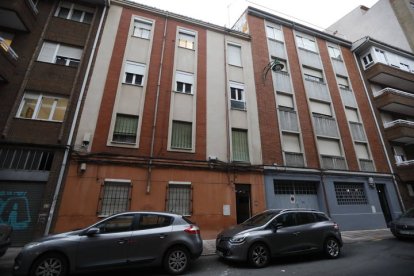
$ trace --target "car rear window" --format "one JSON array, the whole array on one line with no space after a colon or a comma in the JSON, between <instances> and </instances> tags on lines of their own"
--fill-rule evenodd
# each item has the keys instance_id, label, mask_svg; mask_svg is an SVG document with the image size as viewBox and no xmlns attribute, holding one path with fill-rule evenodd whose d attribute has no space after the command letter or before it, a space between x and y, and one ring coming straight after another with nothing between
<instances>
[{"instance_id":1,"label":"car rear window","mask_svg":"<svg viewBox=\"0 0 414 276\"><path fill-rule=\"evenodd\" d=\"M182 217L183 220L189 224L195 225L193 224L196 224L192 222L192 221L185 217Z\"/></svg>"},{"instance_id":2,"label":"car rear window","mask_svg":"<svg viewBox=\"0 0 414 276\"><path fill-rule=\"evenodd\" d=\"M173 218L169 216L160 215L154 214L141 214L139 220L138 229L147 229L163 227L171 225Z\"/></svg>"},{"instance_id":3,"label":"car rear window","mask_svg":"<svg viewBox=\"0 0 414 276\"><path fill-rule=\"evenodd\" d=\"M315 213L316 220L319 221L328 221L329 219L325 214L319 213Z\"/></svg>"}]
</instances>

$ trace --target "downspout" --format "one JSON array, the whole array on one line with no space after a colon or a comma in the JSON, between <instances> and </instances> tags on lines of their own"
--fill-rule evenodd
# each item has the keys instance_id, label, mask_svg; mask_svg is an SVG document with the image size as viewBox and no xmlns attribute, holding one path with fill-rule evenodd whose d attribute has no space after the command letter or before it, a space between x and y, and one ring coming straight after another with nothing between
<instances>
[{"instance_id":1,"label":"downspout","mask_svg":"<svg viewBox=\"0 0 414 276\"><path fill-rule=\"evenodd\" d=\"M161 79L163 63L165 47L166 40L166 36L168 21L168 11L165 17L165 18L165 21L162 48L160 64L159 69L159 73L157 85L156 99L155 104L154 113L154 117L152 129L152 134L151 145L149 162L148 169L147 183L146 190L146 194L149 194L151 191L151 185L152 165L152 161L154 153L155 136L157 117L159 100L160 88Z\"/></svg>"},{"instance_id":2,"label":"downspout","mask_svg":"<svg viewBox=\"0 0 414 276\"><path fill-rule=\"evenodd\" d=\"M225 93L225 97L226 109L225 107L226 113L226 117L227 147L227 168L226 168L228 180L228 185L231 185L231 182L229 168L229 164L231 163L230 148L231 144L230 143L230 139L233 139L232 138L230 134L229 109L229 97L228 95L229 91L228 74L227 69L228 71L227 60L227 39L226 41L227 36L225 34L224 39L224 65L225 89L226 89Z\"/></svg>"},{"instance_id":3,"label":"downspout","mask_svg":"<svg viewBox=\"0 0 414 276\"><path fill-rule=\"evenodd\" d=\"M382 145L386 156L388 166L389 166L393 178L393 182L398 195L399 202L400 206L402 209L402 211L405 211L405 208L402 199L395 176L393 168L391 164L387 149L383 138L381 134L380 126L379 125L371 99L366 86L365 81L363 81L363 83L366 95L368 99L370 108L373 115L374 119L381 142ZM357 62L357 67L362 80L365 80L362 74L355 52L353 53L356 64Z\"/></svg>"},{"instance_id":4,"label":"downspout","mask_svg":"<svg viewBox=\"0 0 414 276\"><path fill-rule=\"evenodd\" d=\"M73 120L68 139L67 144L65 148L65 152L59 174L58 180L50 210L45 230L44 235L48 235L49 233L58 199L63 180L63 178L69 156L70 150L79 114L80 108L85 91L86 86L88 78L91 68L93 59L96 49L103 23L107 9L107 6L105 5L103 10L95 39L93 45L90 57L88 63L80 94L77 103Z\"/></svg>"}]
</instances>

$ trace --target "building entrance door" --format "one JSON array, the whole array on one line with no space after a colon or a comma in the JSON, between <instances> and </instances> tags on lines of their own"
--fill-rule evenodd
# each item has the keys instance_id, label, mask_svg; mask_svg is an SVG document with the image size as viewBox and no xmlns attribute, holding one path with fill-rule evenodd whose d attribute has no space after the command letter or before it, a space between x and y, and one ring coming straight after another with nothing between
<instances>
[{"instance_id":1,"label":"building entrance door","mask_svg":"<svg viewBox=\"0 0 414 276\"><path fill-rule=\"evenodd\" d=\"M251 217L251 196L250 185L248 184L236 184L235 186L236 202L237 224L241 223Z\"/></svg>"},{"instance_id":2,"label":"building entrance door","mask_svg":"<svg viewBox=\"0 0 414 276\"><path fill-rule=\"evenodd\" d=\"M376 187L379 199L386 223L388 224L392 219L391 213L389 207L388 201L386 195L385 184L376 184Z\"/></svg>"}]
</instances>

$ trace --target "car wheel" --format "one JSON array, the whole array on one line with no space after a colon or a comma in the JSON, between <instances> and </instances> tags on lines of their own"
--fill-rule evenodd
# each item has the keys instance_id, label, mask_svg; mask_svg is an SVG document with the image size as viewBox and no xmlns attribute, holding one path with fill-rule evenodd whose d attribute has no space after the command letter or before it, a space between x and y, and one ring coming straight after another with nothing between
<instances>
[{"instance_id":1,"label":"car wheel","mask_svg":"<svg viewBox=\"0 0 414 276\"><path fill-rule=\"evenodd\" d=\"M340 246L338 241L334 238L328 238L325 242L324 247L324 251L326 255L328 258L333 259L338 258L340 254Z\"/></svg>"},{"instance_id":2,"label":"car wheel","mask_svg":"<svg viewBox=\"0 0 414 276\"><path fill-rule=\"evenodd\" d=\"M257 268L261 268L267 266L270 260L270 253L266 245L265 245L261 243L255 243L257 244L253 244L249 250L248 256L248 260L251 265Z\"/></svg>"},{"instance_id":3,"label":"car wheel","mask_svg":"<svg viewBox=\"0 0 414 276\"><path fill-rule=\"evenodd\" d=\"M63 255L56 253L49 253L42 256L36 260L31 268L30 273L31 276L63 276L67 275L68 271L68 264L66 259Z\"/></svg>"},{"instance_id":4,"label":"car wheel","mask_svg":"<svg viewBox=\"0 0 414 276\"><path fill-rule=\"evenodd\" d=\"M188 267L189 263L189 254L187 250L183 247L173 247L167 251L167 253L164 258L164 267L166 271L170 274L175 275L179 275L185 272Z\"/></svg>"}]
</instances>

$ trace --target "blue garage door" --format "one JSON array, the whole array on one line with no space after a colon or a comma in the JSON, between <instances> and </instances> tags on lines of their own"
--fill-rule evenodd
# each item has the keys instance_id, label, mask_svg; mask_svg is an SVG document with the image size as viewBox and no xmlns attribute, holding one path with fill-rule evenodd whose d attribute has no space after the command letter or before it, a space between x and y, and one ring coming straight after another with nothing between
<instances>
[{"instance_id":1,"label":"blue garage door","mask_svg":"<svg viewBox=\"0 0 414 276\"><path fill-rule=\"evenodd\" d=\"M319 182L306 181L292 180L274 180L274 199L269 204L269 208L277 209L290 208L306 208L320 210L318 201L317 188Z\"/></svg>"}]
</instances>

